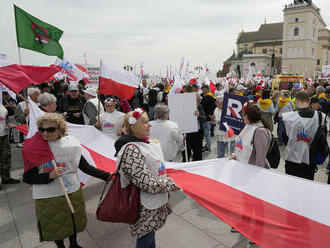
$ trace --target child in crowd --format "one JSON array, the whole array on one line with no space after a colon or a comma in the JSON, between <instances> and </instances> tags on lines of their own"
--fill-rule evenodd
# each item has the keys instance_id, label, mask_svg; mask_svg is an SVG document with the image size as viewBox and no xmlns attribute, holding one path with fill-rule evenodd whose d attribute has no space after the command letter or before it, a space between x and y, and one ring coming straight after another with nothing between
<instances>
[{"instance_id":1,"label":"child in crowd","mask_svg":"<svg viewBox=\"0 0 330 248\"><path fill-rule=\"evenodd\" d=\"M216 103L217 107L214 111L214 118L213 118L216 124L215 130L215 134L217 138L217 156L218 158L222 158L226 155L228 156L234 152L235 146L235 136L234 136L230 138L227 137L227 132L225 131L220 130L220 123L222 112L223 101L223 97L219 95L216 99Z\"/></svg>"}]
</instances>

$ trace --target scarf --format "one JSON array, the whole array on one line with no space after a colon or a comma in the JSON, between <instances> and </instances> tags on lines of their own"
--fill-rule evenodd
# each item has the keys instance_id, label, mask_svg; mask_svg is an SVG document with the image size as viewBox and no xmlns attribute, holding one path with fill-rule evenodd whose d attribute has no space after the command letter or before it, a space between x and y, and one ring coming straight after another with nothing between
<instances>
[{"instance_id":1,"label":"scarf","mask_svg":"<svg viewBox=\"0 0 330 248\"><path fill-rule=\"evenodd\" d=\"M320 94L319 94L318 98L322 99L320 98L322 98L326 100L327 102L328 100L328 99L325 93L324 92Z\"/></svg>"},{"instance_id":2,"label":"scarf","mask_svg":"<svg viewBox=\"0 0 330 248\"><path fill-rule=\"evenodd\" d=\"M284 98L280 97L278 102L280 109L287 105L289 101L290 103L291 99L290 97L288 98Z\"/></svg>"},{"instance_id":3,"label":"scarf","mask_svg":"<svg viewBox=\"0 0 330 248\"><path fill-rule=\"evenodd\" d=\"M122 147L126 144L130 142L142 142L149 143L148 138L139 139L139 138L133 135L123 135L117 140L116 141L114 145L116 150L115 157L117 157L118 153Z\"/></svg>"},{"instance_id":4,"label":"scarf","mask_svg":"<svg viewBox=\"0 0 330 248\"><path fill-rule=\"evenodd\" d=\"M43 138L40 132L37 132L34 136L30 138L25 141L22 149L22 153L24 164L24 172L25 172L33 168L43 164L52 160L54 160L54 157L52 152L49 146L47 141Z\"/></svg>"},{"instance_id":5,"label":"scarf","mask_svg":"<svg viewBox=\"0 0 330 248\"><path fill-rule=\"evenodd\" d=\"M215 99L215 97L213 93L211 92L209 92L204 95L206 96L210 96Z\"/></svg>"},{"instance_id":6,"label":"scarf","mask_svg":"<svg viewBox=\"0 0 330 248\"><path fill-rule=\"evenodd\" d=\"M264 99L260 98L258 102L259 102L259 104L263 111L267 110L273 103L270 99Z\"/></svg>"}]
</instances>

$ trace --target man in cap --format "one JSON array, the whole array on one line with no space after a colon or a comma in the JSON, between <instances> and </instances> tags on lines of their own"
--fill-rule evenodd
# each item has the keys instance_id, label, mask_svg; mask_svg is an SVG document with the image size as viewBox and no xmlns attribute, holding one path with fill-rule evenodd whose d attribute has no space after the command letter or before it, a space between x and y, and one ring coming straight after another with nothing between
<instances>
[{"instance_id":1,"label":"man in cap","mask_svg":"<svg viewBox=\"0 0 330 248\"><path fill-rule=\"evenodd\" d=\"M98 112L98 101L96 89L90 87L85 90L84 91L84 96L86 100L86 103L85 103L82 111L85 125L92 125L96 124L97 120ZM100 114L103 114L104 112L103 106L104 105L100 104Z\"/></svg>"},{"instance_id":2,"label":"man in cap","mask_svg":"<svg viewBox=\"0 0 330 248\"><path fill-rule=\"evenodd\" d=\"M70 84L68 88L68 95L63 97L59 104L59 109L58 107L59 112L63 113L67 121L71 123L78 124L84 124L84 120L82 112L85 101L85 99L79 96L79 90L78 85L74 84Z\"/></svg>"}]
</instances>

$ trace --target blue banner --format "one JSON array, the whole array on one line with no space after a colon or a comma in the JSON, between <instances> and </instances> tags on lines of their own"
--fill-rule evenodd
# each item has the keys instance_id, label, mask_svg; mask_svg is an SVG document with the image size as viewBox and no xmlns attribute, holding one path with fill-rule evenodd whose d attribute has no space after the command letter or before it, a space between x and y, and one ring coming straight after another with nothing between
<instances>
[{"instance_id":1,"label":"blue banner","mask_svg":"<svg viewBox=\"0 0 330 248\"><path fill-rule=\"evenodd\" d=\"M220 123L220 130L225 131L226 131L226 129L223 123L227 123L234 131L234 132L237 136L245 126L244 121L242 116L242 112L244 104L248 101L248 97L233 94L225 93L223 102L222 113Z\"/></svg>"}]
</instances>

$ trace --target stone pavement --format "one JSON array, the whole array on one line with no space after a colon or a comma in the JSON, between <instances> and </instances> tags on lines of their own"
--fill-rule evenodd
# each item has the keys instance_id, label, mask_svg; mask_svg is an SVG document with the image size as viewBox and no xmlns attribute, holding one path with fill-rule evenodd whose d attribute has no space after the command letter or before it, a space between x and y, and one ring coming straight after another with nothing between
<instances>
[{"instance_id":1,"label":"stone pavement","mask_svg":"<svg viewBox=\"0 0 330 248\"><path fill-rule=\"evenodd\" d=\"M156 232L156 240L158 248L228 248L243 248L248 247L247 241L245 237L238 233L230 233L230 227L191 199L182 192L171 193L170 201L173 207L173 214L169 216L166 225L160 230ZM5 185L0 193L0 248L52 248L56 246L52 243L48 242L40 243L38 238L31 186L24 183L16 185ZM115 224L100 222L96 220L95 213L99 197L103 187L103 182L96 179L91 179L87 186L84 187L84 192L88 217L88 225L85 232L78 234L79 244L86 248L126 248L134 247L135 241L130 235L128 226L124 224ZM22 179L23 167L20 148L13 147L12 152L12 177ZM316 180L322 182L326 182L327 178L325 166L322 166L316 175ZM216 158L216 143L213 137L212 153L206 154L205 159ZM283 161L278 170L284 172ZM281 153L284 154L284 147L281 147ZM175 160L180 161L180 156ZM255 244L249 247L257 247Z\"/></svg>"}]
</instances>

